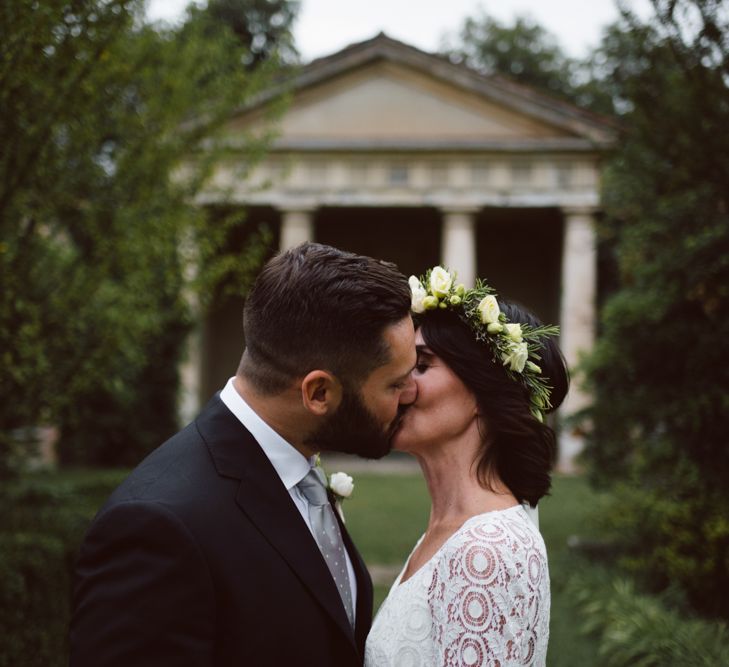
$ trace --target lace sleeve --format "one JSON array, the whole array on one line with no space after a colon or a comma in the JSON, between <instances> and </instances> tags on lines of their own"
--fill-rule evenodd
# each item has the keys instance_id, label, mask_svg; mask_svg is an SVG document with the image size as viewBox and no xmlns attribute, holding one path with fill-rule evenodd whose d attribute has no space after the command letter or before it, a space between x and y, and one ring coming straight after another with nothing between
<instances>
[{"instance_id":1,"label":"lace sleeve","mask_svg":"<svg viewBox=\"0 0 729 667\"><path fill-rule=\"evenodd\" d=\"M435 569L428 595L432 621L435 664L439 666L466 665L470 666L495 665L506 667L521 665L541 665L545 663L549 621L549 584L546 554L541 536L528 525L525 516L523 521L508 519L482 521L463 531L459 539L445 549Z\"/></svg>"}]
</instances>

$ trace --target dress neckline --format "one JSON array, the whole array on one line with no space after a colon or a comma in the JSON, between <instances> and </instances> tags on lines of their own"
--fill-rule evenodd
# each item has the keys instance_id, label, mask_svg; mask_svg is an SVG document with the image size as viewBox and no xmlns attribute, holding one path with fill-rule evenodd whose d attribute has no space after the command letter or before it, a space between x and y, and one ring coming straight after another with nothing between
<instances>
[{"instance_id":1,"label":"dress neckline","mask_svg":"<svg viewBox=\"0 0 729 667\"><path fill-rule=\"evenodd\" d=\"M410 553L397 579L393 585L392 589L396 590L407 584L418 576L421 572L426 571L439 555L442 550L458 535L462 532L469 523L476 519L493 514L510 512L516 508L524 509L520 503L507 508L495 510L490 510L467 518L452 534L447 537L441 545L426 562L422 565L403 582L402 577L406 571L413 554L425 537L425 532L417 541Z\"/></svg>"}]
</instances>

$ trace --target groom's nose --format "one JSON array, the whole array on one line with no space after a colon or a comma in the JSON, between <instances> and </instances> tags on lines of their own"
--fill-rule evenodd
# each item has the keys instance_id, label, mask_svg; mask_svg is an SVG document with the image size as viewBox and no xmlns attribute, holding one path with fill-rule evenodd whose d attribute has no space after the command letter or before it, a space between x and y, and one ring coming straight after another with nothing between
<instances>
[{"instance_id":1,"label":"groom's nose","mask_svg":"<svg viewBox=\"0 0 729 667\"><path fill-rule=\"evenodd\" d=\"M417 385L411 374L409 375L405 386L400 395L399 401L400 405L410 405L417 399Z\"/></svg>"}]
</instances>

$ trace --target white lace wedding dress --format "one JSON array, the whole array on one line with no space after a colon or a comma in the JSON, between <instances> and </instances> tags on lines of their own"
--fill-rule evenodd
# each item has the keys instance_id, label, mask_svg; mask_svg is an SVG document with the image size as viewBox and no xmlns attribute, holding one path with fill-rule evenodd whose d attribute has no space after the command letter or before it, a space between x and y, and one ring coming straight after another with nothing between
<instances>
[{"instance_id":1,"label":"white lace wedding dress","mask_svg":"<svg viewBox=\"0 0 729 667\"><path fill-rule=\"evenodd\" d=\"M550 594L547 558L543 539L522 506L472 516L441 547L428 562L404 582L400 583L406 564L379 610L367 640L365 667L532 666L545 666L549 629Z\"/></svg>"}]
</instances>

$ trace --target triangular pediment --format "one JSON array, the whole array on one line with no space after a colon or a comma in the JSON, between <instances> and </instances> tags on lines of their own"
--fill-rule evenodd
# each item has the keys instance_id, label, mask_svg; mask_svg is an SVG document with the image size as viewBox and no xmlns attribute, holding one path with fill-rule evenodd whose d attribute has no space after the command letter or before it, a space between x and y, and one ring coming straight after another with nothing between
<instances>
[{"instance_id":1,"label":"triangular pediment","mask_svg":"<svg viewBox=\"0 0 729 667\"><path fill-rule=\"evenodd\" d=\"M381 35L376 38L310 64L288 85L292 95L290 106L279 122L276 143L279 147L308 148L398 147L406 149L466 146L565 145L587 142L594 147L611 143L613 131L609 124L578 109L502 79L484 76L472 70ZM244 111L228 126L232 135L255 128L261 107Z\"/></svg>"}]
</instances>

